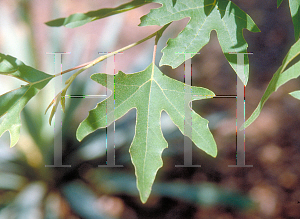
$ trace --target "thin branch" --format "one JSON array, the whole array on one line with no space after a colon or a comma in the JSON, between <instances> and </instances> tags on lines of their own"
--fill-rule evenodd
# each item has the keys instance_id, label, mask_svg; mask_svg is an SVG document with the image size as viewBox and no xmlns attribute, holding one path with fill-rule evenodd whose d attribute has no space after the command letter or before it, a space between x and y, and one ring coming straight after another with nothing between
<instances>
[{"instance_id":1,"label":"thin branch","mask_svg":"<svg viewBox=\"0 0 300 219\"><path fill-rule=\"evenodd\" d=\"M166 28L164 27L161 28L161 29L157 31L152 34L141 40L131 44L113 52L106 54L108 55L101 56L92 61L88 62L72 68L64 71L55 75L55 77L59 76L66 73L79 68L85 67L84 70L85 70L90 67L91 67L100 62L116 54L124 51L142 43L153 37L157 35L157 33L161 30ZM77 73L76 71L75 75ZM82 71L79 73L80 74Z\"/></svg>"},{"instance_id":2,"label":"thin branch","mask_svg":"<svg viewBox=\"0 0 300 219\"><path fill-rule=\"evenodd\" d=\"M57 99L61 99L61 104L64 111L65 105L64 99L63 99L67 91L67 90L78 75L87 69L104 60L116 54L124 51L142 43L149 39L150 39L155 36L156 36L154 56L153 58L155 62L156 46L157 42L159 37L160 37L162 32L165 30L168 25L167 26L165 25L164 27L143 39L124 47L111 53L101 56L94 60L80 65L64 71L57 74L50 76L53 78L59 76L76 69L82 68L75 73L65 82L66 86L52 101L47 108L45 112L46 113L49 108L54 104L49 120L50 125L51 125L51 121L55 113L59 100Z\"/></svg>"}]
</instances>

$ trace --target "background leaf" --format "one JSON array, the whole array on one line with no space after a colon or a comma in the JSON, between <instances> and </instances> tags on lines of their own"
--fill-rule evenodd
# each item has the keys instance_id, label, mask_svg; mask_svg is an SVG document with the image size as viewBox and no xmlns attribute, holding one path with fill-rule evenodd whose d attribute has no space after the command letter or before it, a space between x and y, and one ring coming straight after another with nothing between
<instances>
[{"instance_id":1,"label":"background leaf","mask_svg":"<svg viewBox=\"0 0 300 219\"><path fill-rule=\"evenodd\" d=\"M17 59L13 57L8 55L0 54L0 74L4 74L15 77L28 83L28 84L19 88L4 94L0 96L0 116L2 119L0 126L0 137L4 132L8 131L10 132L11 142L10 147L14 146L17 142L19 138L20 134L21 121L20 118L20 113L30 99L37 94L39 90L46 86L49 81L53 78L51 75L44 73L24 64L24 63ZM11 72L7 73L4 72Z\"/></svg>"},{"instance_id":2,"label":"background leaf","mask_svg":"<svg viewBox=\"0 0 300 219\"><path fill-rule=\"evenodd\" d=\"M197 147L214 157L217 155L217 148L213 137L208 127L208 122L193 111L191 112L192 116L193 126L189 124L184 125L185 111L184 101L185 89L191 88L192 100L211 98L215 94L206 88L186 86L183 83L170 78L165 75L155 66L151 64L143 71L136 73L127 75L120 71L115 77L115 105L114 111L110 112L106 112L106 104L109 98L114 98L113 94L107 99L99 103L96 108L90 111L88 116L79 126L77 132L77 139L81 141L86 136L97 129L106 127L113 122L110 115L114 113L114 118L117 120L133 108L137 108L137 115L134 139L130 147L131 158L134 165L137 178L137 186L140 193L141 201L145 204L150 194L151 188L158 170L162 165L162 161L161 156L162 152L168 145L162 134L160 120L162 111L166 111L172 120L182 133L184 133L184 126L191 128L193 132L188 137L194 142ZM91 78L102 85L107 86L107 77L114 77L113 75L99 74L94 74Z\"/></svg>"},{"instance_id":3,"label":"background leaf","mask_svg":"<svg viewBox=\"0 0 300 219\"><path fill-rule=\"evenodd\" d=\"M254 204L252 200L236 191L232 190L225 189L218 187L212 183L203 183L197 184L178 182L169 182L161 183L163 182L158 182L153 185L153 194L158 196L171 197L175 198L179 200L184 200L188 202L202 206L228 206L235 207L239 209L246 209L253 206ZM118 172L110 173L101 169L97 169L92 175L90 180L97 185L101 185L105 191L106 191L110 194L123 194L121 193L136 195L137 192L135 188L135 178L131 175Z\"/></svg>"},{"instance_id":4,"label":"background leaf","mask_svg":"<svg viewBox=\"0 0 300 219\"><path fill-rule=\"evenodd\" d=\"M294 27L294 33L296 42L299 38L300 34L300 10L299 12L300 6L300 0L289 0L289 5L291 14Z\"/></svg>"},{"instance_id":5,"label":"background leaf","mask_svg":"<svg viewBox=\"0 0 300 219\"><path fill-rule=\"evenodd\" d=\"M66 198L72 208L79 215L83 218L88 219L117 219L114 217L108 217L102 209L94 205L97 203L97 197L89 187L83 183L79 181L74 181L76 182L72 182L65 185L61 188L62 192L62 193Z\"/></svg>"},{"instance_id":6,"label":"background leaf","mask_svg":"<svg viewBox=\"0 0 300 219\"><path fill-rule=\"evenodd\" d=\"M128 11L137 8L146 4L145 0L133 0L132 2L126 3L115 8L105 8L94 11L90 11L86 13L79 13L73 14L66 18L61 18L50 21L45 23L47 25L53 27L57 27L64 26L69 28L73 28L81 26L90 22L110 16Z\"/></svg>"},{"instance_id":7,"label":"background leaf","mask_svg":"<svg viewBox=\"0 0 300 219\"><path fill-rule=\"evenodd\" d=\"M246 53L248 45L243 36L243 29L245 28L253 32L259 32L258 28L250 17L236 5L230 1L224 0L208 0L194 1L178 0L173 8L171 0L155 0L154 2L163 4L160 8L151 10L150 13L142 17L141 20L140 26L158 25L162 26L173 21L180 20L190 16L190 20L182 32L174 39L169 39L166 47L162 50L163 54L159 65L168 65L175 69L186 60L183 53L196 53L190 55L192 57L205 45L209 42L211 30L216 30L221 48L229 63L236 72L237 61L236 54L229 54L232 53ZM245 75L238 75L246 86L249 74L249 63L248 56L245 56Z\"/></svg>"},{"instance_id":8,"label":"background leaf","mask_svg":"<svg viewBox=\"0 0 300 219\"><path fill-rule=\"evenodd\" d=\"M299 39L300 33L300 10L299 12L300 6L300 0L289 0L289 4L290 10L291 15L294 27L294 32L295 40L297 41ZM279 7L283 1L284 0L277 0L277 7Z\"/></svg>"},{"instance_id":9,"label":"background leaf","mask_svg":"<svg viewBox=\"0 0 300 219\"><path fill-rule=\"evenodd\" d=\"M298 40L291 48L288 52L282 63L282 64L275 73L270 81L268 86L257 107L250 117L247 120L240 128L240 130L241 130L247 127L256 120L256 119L259 115L261 111L263 106L272 93L277 90L280 86L284 84L288 81L292 79L297 78L300 74L299 67L300 69L300 63L298 57L300 53L300 40Z\"/></svg>"}]
</instances>

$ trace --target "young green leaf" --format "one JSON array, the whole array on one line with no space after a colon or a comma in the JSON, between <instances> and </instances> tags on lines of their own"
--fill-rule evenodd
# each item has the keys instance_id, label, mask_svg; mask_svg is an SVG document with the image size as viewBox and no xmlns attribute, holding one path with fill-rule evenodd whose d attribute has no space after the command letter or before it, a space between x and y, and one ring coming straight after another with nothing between
<instances>
[{"instance_id":1,"label":"young green leaf","mask_svg":"<svg viewBox=\"0 0 300 219\"><path fill-rule=\"evenodd\" d=\"M57 27L64 26L69 28L73 28L81 26L90 22L110 16L128 11L142 6L149 3L150 2L145 2L145 0L133 0L132 2L126 3L115 8L105 8L94 11L90 11L86 13L77 13L73 14L66 18L61 18L50 21L45 23L47 25L53 27Z\"/></svg>"},{"instance_id":2,"label":"young green leaf","mask_svg":"<svg viewBox=\"0 0 300 219\"><path fill-rule=\"evenodd\" d=\"M10 146L13 147L17 142L19 138L20 134L20 129L21 125L20 114L22 110L30 99L38 93L53 77L51 75L44 73L24 64L24 63L11 56L2 54L0 52L0 74L3 74L15 77L28 83L28 84L0 96L0 117L2 117L2 120L0 124L0 137L4 132L8 131L10 132L11 142Z\"/></svg>"},{"instance_id":3,"label":"young green leaf","mask_svg":"<svg viewBox=\"0 0 300 219\"><path fill-rule=\"evenodd\" d=\"M295 40L297 41L299 39L300 33L300 0L289 0L289 4L290 10L291 15L294 27L294 32ZM283 1L284 0L277 0L277 9L280 6Z\"/></svg>"},{"instance_id":4,"label":"young green leaf","mask_svg":"<svg viewBox=\"0 0 300 219\"><path fill-rule=\"evenodd\" d=\"M300 70L299 72L300 66L299 56L300 54L300 38L290 49L283 61L282 64L275 73L270 81L268 86L257 107L250 117L248 119L240 128L240 130L241 130L247 127L256 120L256 119L259 115L261 111L263 106L272 93L277 90L280 86L284 84L288 81L292 79L297 78L300 74Z\"/></svg>"},{"instance_id":5,"label":"young green leaf","mask_svg":"<svg viewBox=\"0 0 300 219\"><path fill-rule=\"evenodd\" d=\"M171 0L153 0L151 1L163 4L160 8L152 9L148 15L142 16L140 26L158 25L162 26L173 21L180 20L189 16L190 21L181 33L174 39L169 39L166 47L162 50L163 54L159 65L170 65L173 69L177 67L185 61L185 57L184 53L194 53L192 57L205 45L209 42L211 30L216 30L221 47L225 56L232 67L236 72L237 55L232 53L246 53L248 46L243 36L243 29L245 28L253 32L257 32L260 31L253 21L248 15L232 2L227 0L177 0L177 1L174 7ZM249 73L249 63L248 56L245 56L245 75L238 75L246 86Z\"/></svg>"},{"instance_id":6,"label":"young green leaf","mask_svg":"<svg viewBox=\"0 0 300 219\"><path fill-rule=\"evenodd\" d=\"M106 87L107 77L114 77L115 84L115 107L113 112L106 112L106 105L110 98L114 99L114 94L107 99L99 103L96 108L90 111L88 117L79 125L76 135L79 141L89 134L100 128L104 128L112 123L110 114L114 114L115 121L133 108L137 109L137 115L134 139L130 147L130 152L135 171L137 178L137 185L142 202L145 203L150 194L151 188L158 170L162 165L162 160L161 156L162 152L168 145L162 134L160 122L161 112L166 111L172 120L182 133L184 132L185 108L184 103L185 89L191 90L192 100L196 100L214 97L214 92L204 88L184 85L185 84L170 78L162 73L157 67L150 64L146 69L140 72L132 74L125 74L120 71L117 75L95 74L91 76L92 79ZM192 125L186 124L192 131L189 137L195 144L199 148L215 158L217 154L217 148L213 137L208 127L208 121L192 111Z\"/></svg>"},{"instance_id":7,"label":"young green leaf","mask_svg":"<svg viewBox=\"0 0 300 219\"><path fill-rule=\"evenodd\" d=\"M289 4L290 10L291 15L294 27L294 32L295 40L297 41L299 39L300 33L300 0L289 0Z\"/></svg>"}]
</instances>

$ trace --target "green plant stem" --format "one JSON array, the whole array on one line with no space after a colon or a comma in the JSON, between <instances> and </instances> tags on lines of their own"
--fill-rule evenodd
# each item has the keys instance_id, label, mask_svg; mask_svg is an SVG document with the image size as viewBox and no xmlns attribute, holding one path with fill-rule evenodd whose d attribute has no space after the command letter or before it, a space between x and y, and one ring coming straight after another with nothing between
<instances>
[{"instance_id":1,"label":"green plant stem","mask_svg":"<svg viewBox=\"0 0 300 219\"><path fill-rule=\"evenodd\" d=\"M155 36L159 33L159 31L166 29L166 25L160 29L152 34L141 40L131 44L113 52L103 56L101 56L96 59L91 61L72 68L66 70L52 76L36 82L30 83L30 85L35 85L33 84L39 83L46 80L57 77L69 72L77 69L82 68L82 69L78 71L68 79L65 83L66 84L71 84L78 75L87 69L104 60L120 52L122 52L133 47L142 43ZM69 87L70 85L66 86Z\"/></svg>"},{"instance_id":2,"label":"green plant stem","mask_svg":"<svg viewBox=\"0 0 300 219\"><path fill-rule=\"evenodd\" d=\"M156 32L155 42L153 51L153 55L152 64L153 62L152 69L152 74L154 70L154 68L156 55L157 47L158 42L160 38L165 30L171 23L164 25L160 30Z\"/></svg>"},{"instance_id":3,"label":"green plant stem","mask_svg":"<svg viewBox=\"0 0 300 219\"><path fill-rule=\"evenodd\" d=\"M154 45L153 54L153 60L152 61L153 65L155 65L155 61L157 46L157 44Z\"/></svg>"},{"instance_id":4,"label":"green plant stem","mask_svg":"<svg viewBox=\"0 0 300 219\"><path fill-rule=\"evenodd\" d=\"M62 72L55 75L55 77L66 73L73 70L84 67L73 75L78 75L85 70L106 59L118 53L122 52L140 44L157 35L157 33L163 29L165 29L165 27L162 27L162 28L152 34L141 40L124 47L120 49L110 53L106 55L101 56L96 59L92 61L81 65L67 70ZM66 81L66 85L68 82L68 80L71 80L71 78Z\"/></svg>"},{"instance_id":5,"label":"green plant stem","mask_svg":"<svg viewBox=\"0 0 300 219\"><path fill-rule=\"evenodd\" d=\"M152 76L154 72L154 70L155 60L157 47L157 43L155 43L153 51L153 55L152 66Z\"/></svg>"},{"instance_id":6,"label":"green plant stem","mask_svg":"<svg viewBox=\"0 0 300 219\"><path fill-rule=\"evenodd\" d=\"M65 83L67 85L65 89L67 90L68 88L78 75L87 69L104 60L116 54L124 51L142 43L149 39L150 39L155 36L156 36L159 31L164 28L164 27L154 33L141 40L124 47L120 49L102 56L101 56L94 60L90 62L85 66L81 69L72 75ZM60 73L55 76L63 75Z\"/></svg>"},{"instance_id":7,"label":"green plant stem","mask_svg":"<svg viewBox=\"0 0 300 219\"><path fill-rule=\"evenodd\" d=\"M67 70L59 73L52 76L50 77L53 78L59 76L76 69L81 68L82 68L75 73L65 82L66 86L52 101L47 108L45 112L46 113L49 108L54 104L50 117L49 122L51 125L51 120L56 110L57 104L58 106L58 100L56 99L60 98L61 100L61 104L64 112L65 104L64 99L63 99L67 91L67 90L78 75L87 69L104 60L116 54L124 51L142 43L155 36L156 36L155 43L153 58L155 62L156 47L158 40L163 32L169 25L170 24L167 24L157 31L143 39L124 47L120 49L102 56L101 56L94 60L80 65Z\"/></svg>"}]
</instances>

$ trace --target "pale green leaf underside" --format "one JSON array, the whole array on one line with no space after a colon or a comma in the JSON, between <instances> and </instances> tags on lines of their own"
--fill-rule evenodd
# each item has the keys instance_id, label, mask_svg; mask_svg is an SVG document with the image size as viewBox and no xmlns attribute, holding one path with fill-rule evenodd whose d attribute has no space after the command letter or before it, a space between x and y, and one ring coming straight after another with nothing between
<instances>
[{"instance_id":1,"label":"pale green leaf underside","mask_svg":"<svg viewBox=\"0 0 300 219\"><path fill-rule=\"evenodd\" d=\"M131 158L134 165L137 178L137 185L142 202L146 202L150 194L151 188L158 170L162 165L162 160L161 156L162 152L168 145L162 134L160 120L162 110L166 111L176 126L184 133L184 123L185 113L184 98L185 92L183 83L170 78L162 73L157 67L152 64L143 71L132 74L125 74L120 71L115 77L115 106L114 112L106 112L106 107L107 99L99 103L96 108L90 111L88 116L79 126L76 134L77 139L81 141L84 137L98 129L109 125L114 121L106 121L111 118L110 114L114 113L115 120L117 120L133 108L137 108L137 115L134 139L130 147ZM214 157L217 155L217 148L213 137L208 127L208 121L192 111L192 128L192 136L189 136L197 147ZM199 87L189 86L185 89L191 89L192 100L204 99L213 97L214 93L207 89ZM90 77L102 85L106 86L107 77L114 77L113 75L99 74L95 74ZM114 98L112 94L109 98ZM152 75L152 67L154 68Z\"/></svg>"},{"instance_id":2,"label":"pale green leaf underside","mask_svg":"<svg viewBox=\"0 0 300 219\"><path fill-rule=\"evenodd\" d=\"M128 3L126 3L115 8L105 8L94 11L90 11L86 13L76 13L71 15L66 18L61 18L53 20L50 21L45 23L47 25L53 27L57 27L64 26L69 28L73 28L78 27L93 21L107 17L117 14L121 13L137 8L146 4L145 0L135 0Z\"/></svg>"},{"instance_id":3,"label":"pale green leaf underside","mask_svg":"<svg viewBox=\"0 0 300 219\"><path fill-rule=\"evenodd\" d=\"M10 76L15 77L28 83L28 84L19 88L4 94L0 96L0 115L1 119L0 128L0 136L7 131L9 131L11 139L11 143L10 146L12 147L19 141L21 123L20 114L24 107L31 98L37 94L39 90L43 88L52 78L52 76L26 65L22 62L11 56L2 54L0 52L0 74L2 74Z\"/></svg>"},{"instance_id":4,"label":"pale green leaf underside","mask_svg":"<svg viewBox=\"0 0 300 219\"><path fill-rule=\"evenodd\" d=\"M190 56L192 57L209 42L211 30L216 30L221 48L232 68L237 72L237 55L232 53L246 53L248 45L243 36L243 30L244 28L257 33L259 30L249 15L248 15L237 6L230 1L224 0L178 0L174 7L171 0L155 0L151 2L162 3L161 7L156 9L152 9L148 15L142 16L140 26L158 25L162 26L173 21L180 20L189 16L190 20L183 30L176 38L168 40L166 47L162 50L163 55L159 65L168 65L175 69L186 60L184 53L194 53ZM239 73L238 75L246 86L249 75L249 63L248 56L245 56L245 72Z\"/></svg>"},{"instance_id":5,"label":"pale green leaf underside","mask_svg":"<svg viewBox=\"0 0 300 219\"><path fill-rule=\"evenodd\" d=\"M290 80L296 78L300 75L300 61L295 62L297 63L291 63L299 57L300 53L300 40L298 40L290 49L283 61L282 65L279 68L275 73L270 81L268 86L257 107L250 117L247 120L240 128L241 131L245 127L247 127L256 120L256 119L259 115L261 111L263 106L272 93L277 90L280 86L284 84Z\"/></svg>"}]
</instances>

